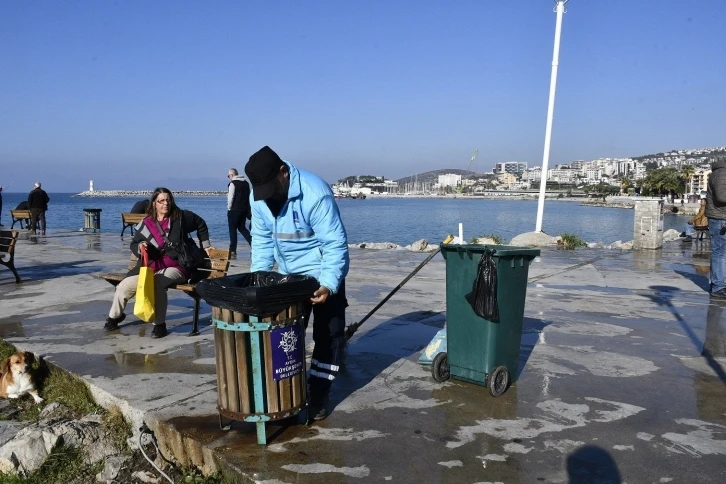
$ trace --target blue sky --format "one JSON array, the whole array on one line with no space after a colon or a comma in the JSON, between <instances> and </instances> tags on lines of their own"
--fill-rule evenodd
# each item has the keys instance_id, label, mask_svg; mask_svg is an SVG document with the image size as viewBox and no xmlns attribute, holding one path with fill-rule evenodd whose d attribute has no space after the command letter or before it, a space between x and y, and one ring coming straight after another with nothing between
<instances>
[{"instance_id":1,"label":"blue sky","mask_svg":"<svg viewBox=\"0 0 726 484\"><path fill-rule=\"evenodd\" d=\"M81 191L93 178L98 189L149 188L163 183L173 189L225 189L227 167L241 168L252 153L267 143L284 158L331 181L350 174L375 174L395 178L439 168L467 168L471 153L478 147L480 172L500 161L527 161L531 166L541 164L555 20L552 0L482 1L174 1L100 1L4 1L0 24L0 185L12 184L7 191L27 191L37 179L51 192ZM659 151L726 145L726 28L726 3L722 0L570 0L564 20L550 164L607 156L635 156Z\"/></svg>"}]
</instances>

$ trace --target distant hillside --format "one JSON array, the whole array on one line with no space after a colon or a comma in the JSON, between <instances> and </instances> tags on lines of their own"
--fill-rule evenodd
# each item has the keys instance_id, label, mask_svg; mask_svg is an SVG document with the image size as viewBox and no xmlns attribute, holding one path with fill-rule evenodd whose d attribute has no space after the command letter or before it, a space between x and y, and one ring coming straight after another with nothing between
<instances>
[{"instance_id":1,"label":"distant hillside","mask_svg":"<svg viewBox=\"0 0 726 484\"><path fill-rule=\"evenodd\" d=\"M481 175L471 171L460 169L441 169L439 170L434 170L422 173L416 174L396 180L399 184L408 183L412 181L418 181L418 183L438 183L438 175L453 174L460 175L463 177L468 177L474 175L482 176Z\"/></svg>"}]
</instances>

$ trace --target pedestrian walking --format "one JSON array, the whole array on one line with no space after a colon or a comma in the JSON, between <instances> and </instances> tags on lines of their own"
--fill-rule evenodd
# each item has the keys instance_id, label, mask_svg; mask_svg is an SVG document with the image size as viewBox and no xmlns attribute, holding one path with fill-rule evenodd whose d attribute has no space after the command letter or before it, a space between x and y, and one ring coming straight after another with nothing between
<instances>
[{"instance_id":1,"label":"pedestrian walking","mask_svg":"<svg viewBox=\"0 0 726 484\"><path fill-rule=\"evenodd\" d=\"M40 221L40 226L42 235L46 235L46 220L45 213L48 209L48 203L50 199L46 192L41 187L41 183L37 181L34 185L34 189L29 193L28 200L28 204L31 214L31 234L36 235L37 222Z\"/></svg>"},{"instance_id":2,"label":"pedestrian walking","mask_svg":"<svg viewBox=\"0 0 726 484\"><path fill-rule=\"evenodd\" d=\"M705 215L708 219L709 232L711 237L711 250L710 273L711 284L710 289L711 297L719 299L726 299L726 170L726 159L712 163L712 172L708 178Z\"/></svg>"},{"instance_id":3,"label":"pedestrian walking","mask_svg":"<svg viewBox=\"0 0 726 484\"><path fill-rule=\"evenodd\" d=\"M236 257L237 245L237 232L239 231L250 247L251 245L251 236L250 231L247 227L247 222L250 218L250 188L248 183L243 177L239 175L238 170L234 168L230 168L228 172L228 179L230 180L228 184L227 207L227 213L230 243L229 248L231 257Z\"/></svg>"},{"instance_id":4,"label":"pedestrian walking","mask_svg":"<svg viewBox=\"0 0 726 484\"><path fill-rule=\"evenodd\" d=\"M308 425L327 416L330 387L338 372L344 344L346 298L345 293L345 280L349 267L347 237L333 193L328 183L318 176L298 168L288 161L284 161L269 147L265 146L249 158L244 170L252 186L252 258L250 272L271 271L276 261L282 274L302 274L315 277L320 286L306 303L304 316L306 325L312 312L314 346L308 380L309 388Z\"/></svg>"}]
</instances>

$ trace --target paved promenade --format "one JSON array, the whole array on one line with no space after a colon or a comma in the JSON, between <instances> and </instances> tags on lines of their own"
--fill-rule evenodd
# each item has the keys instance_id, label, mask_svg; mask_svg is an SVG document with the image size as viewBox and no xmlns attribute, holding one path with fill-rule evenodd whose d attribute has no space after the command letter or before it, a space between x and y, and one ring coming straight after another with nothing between
<instances>
[{"instance_id":1,"label":"paved promenade","mask_svg":"<svg viewBox=\"0 0 726 484\"><path fill-rule=\"evenodd\" d=\"M269 484L394 482L401 483L726 483L726 304L711 303L708 296L709 242L671 242L659 251L577 250L544 249L530 269L518 382L499 398L492 398L486 388L455 381L435 383L428 368L416 363L421 351L445 322L444 261L439 255L371 318L349 342L345 366L334 386L331 417L311 427L268 425L268 447L258 446L253 425L237 423L229 432L218 429L213 337L208 322L210 307L202 305L202 335L190 338L192 299L170 290L169 337L159 340L150 339L151 327L129 315L117 335L103 332L113 289L96 274L127 266L129 237L122 243L117 234L54 233L35 242L23 238L17 246L16 263L24 283L16 286L9 271L0 266L0 337L84 378L102 405L117 404L137 426L145 420L155 433L164 453L187 465L195 464L209 471L222 468L239 472L239 481ZM348 282L349 323L360 319L427 255L405 251L352 251ZM245 272L247 254L241 252L231 272Z\"/></svg>"}]
</instances>

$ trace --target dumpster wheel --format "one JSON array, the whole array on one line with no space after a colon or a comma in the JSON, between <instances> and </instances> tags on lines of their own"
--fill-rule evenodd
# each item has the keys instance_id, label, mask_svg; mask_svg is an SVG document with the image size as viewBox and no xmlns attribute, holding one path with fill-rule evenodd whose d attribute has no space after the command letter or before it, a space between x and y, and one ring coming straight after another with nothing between
<instances>
[{"instance_id":1,"label":"dumpster wheel","mask_svg":"<svg viewBox=\"0 0 726 484\"><path fill-rule=\"evenodd\" d=\"M503 394L506 390L509 384L509 372L505 366L500 366L495 368L488 378L488 385L492 396L497 397Z\"/></svg>"},{"instance_id":2,"label":"dumpster wheel","mask_svg":"<svg viewBox=\"0 0 726 484\"><path fill-rule=\"evenodd\" d=\"M433 361L432 366L432 375L435 381L440 382L444 382L450 379L450 369L446 352L442 352L437 354Z\"/></svg>"}]
</instances>

